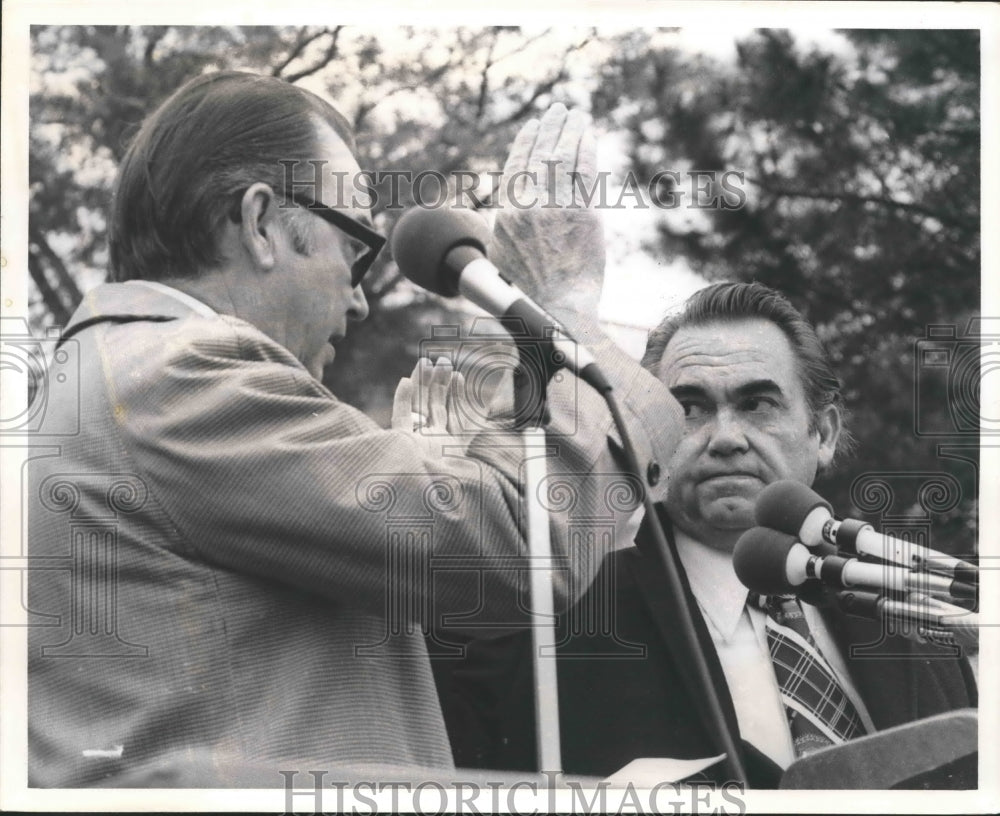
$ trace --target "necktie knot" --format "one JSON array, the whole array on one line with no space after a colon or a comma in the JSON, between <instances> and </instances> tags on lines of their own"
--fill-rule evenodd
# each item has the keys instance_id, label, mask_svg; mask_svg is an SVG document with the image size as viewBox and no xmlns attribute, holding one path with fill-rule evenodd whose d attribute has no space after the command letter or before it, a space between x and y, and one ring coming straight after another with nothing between
<instances>
[{"instance_id":1,"label":"necktie knot","mask_svg":"<svg viewBox=\"0 0 1000 816\"><path fill-rule=\"evenodd\" d=\"M798 599L794 596L771 595L765 597L752 592L747 602L764 610L769 651L782 699L785 706L797 756L848 740L865 732L859 714L841 686L832 669L820 652L812 635Z\"/></svg>"},{"instance_id":2,"label":"necktie knot","mask_svg":"<svg viewBox=\"0 0 1000 816\"><path fill-rule=\"evenodd\" d=\"M747 602L748 606L762 610L773 620L782 625L786 625L785 620L804 620L801 606L797 597L793 595L764 595L751 591L748 595Z\"/></svg>"},{"instance_id":3,"label":"necktie knot","mask_svg":"<svg viewBox=\"0 0 1000 816\"><path fill-rule=\"evenodd\" d=\"M787 626L797 632L812 643L813 641L800 604L796 596L784 595L766 596L764 610L770 616L780 625Z\"/></svg>"}]
</instances>

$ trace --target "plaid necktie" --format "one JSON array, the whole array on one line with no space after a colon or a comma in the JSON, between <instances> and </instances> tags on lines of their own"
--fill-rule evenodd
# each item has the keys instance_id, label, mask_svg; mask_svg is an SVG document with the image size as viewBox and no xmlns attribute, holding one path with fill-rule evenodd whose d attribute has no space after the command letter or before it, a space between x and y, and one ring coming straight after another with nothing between
<instances>
[{"instance_id":1,"label":"plaid necktie","mask_svg":"<svg viewBox=\"0 0 1000 816\"><path fill-rule=\"evenodd\" d=\"M797 598L793 596L768 596L758 601L766 613L765 622L768 646L794 744L796 756L800 757L831 745L843 743L866 732L855 707L842 688L830 666L820 652L810 632Z\"/></svg>"}]
</instances>

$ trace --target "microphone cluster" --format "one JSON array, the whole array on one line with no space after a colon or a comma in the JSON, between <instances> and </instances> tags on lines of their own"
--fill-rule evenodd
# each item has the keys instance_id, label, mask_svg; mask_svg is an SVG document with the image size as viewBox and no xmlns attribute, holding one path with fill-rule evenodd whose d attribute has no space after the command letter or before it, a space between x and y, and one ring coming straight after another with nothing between
<instances>
[{"instance_id":1,"label":"microphone cluster","mask_svg":"<svg viewBox=\"0 0 1000 816\"><path fill-rule=\"evenodd\" d=\"M814 605L836 605L846 614L877 619L888 619L904 624L903 633L913 633L919 639L952 644L960 641L970 645L978 642L978 567L972 563L905 540L882 534L863 521L835 519L830 505L806 485L791 481L778 481L764 488L755 505L756 526L742 535L734 551L734 569L747 588L764 595L793 594Z\"/></svg>"}]
</instances>

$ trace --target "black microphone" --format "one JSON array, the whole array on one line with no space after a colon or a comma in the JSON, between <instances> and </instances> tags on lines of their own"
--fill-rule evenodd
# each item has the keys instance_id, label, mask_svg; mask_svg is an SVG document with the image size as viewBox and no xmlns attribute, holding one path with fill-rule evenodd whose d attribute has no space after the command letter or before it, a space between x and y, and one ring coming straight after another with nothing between
<instances>
[{"instance_id":1,"label":"black microphone","mask_svg":"<svg viewBox=\"0 0 1000 816\"><path fill-rule=\"evenodd\" d=\"M978 617L976 613L964 611L960 614L939 610L925 604L917 605L876 593L852 590L836 592L836 605L845 613L853 616L877 620L890 619L914 628L917 636L935 642L978 648Z\"/></svg>"},{"instance_id":2,"label":"black microphone","mask_svg":"<svg viewBox=\"0 0 1000 816\"><path fill-rule=\"evenodd\" d=\"M824 542L836 545L840 550L874 557L913 569L921 569L944 574L966 584L978 584L978 569L974 564L913 543L877 532L871 525L861 521L850 519L839 521L834 518L829 504L807 486L799 482L784 480L769 484L758 496L755 507L755 518L758 524L795 536L808 547L814 547Z\"/></svg>"},{"instance_id":3,"label":"black microphone","mask_svg":"<svg viewBox=\"0 0 1000 816\"><path fill-rule=\"evenodd\" d=\"M464 296L495 317L520 319L534 339L551 347L549 358L559 367L565 367L603 394L612 388L599 369L596 360L589 351L569 337L559 322L503 277L502 273L486 258L486 247L490 237L490 231L483 218L472 210L414 207L403 214L394 228L391 240L392 254L403 275L421 287L444 297Z\"/></svg>"},{"instance_id":4,"label":"black microphone","mask_svg":"<svg viewBox=\"0 0 1000 816\"><path fill-rule=\"evenodd\" d=\"M812 578L828 586L843 589L862 587L898 593L915 592L945 596L950 599L973 600L976 594L975 587L940 575L908 570L902 567L863 562L855 558L844 558L833 554L819 555L796 540L794 536L759 527L743 533L734 550L734 567L740 580L752 589L762 593L761 587L767 586L766 595L794 592Z\"/></svg>"},{"instance_id":5,"label":"black microphone","mask_svg":"<svg viewBox=\"0 0 1000 816\"><path fill-rule=\"evenodd\" d=\"M793 586L784 573L785 560L781 551L791 544L797 543L793 537L773 530L757 527L747 531L738 540L733 553L733 563L736 574L746 587L762 596L771 595L796 594L799 600L819 608L826 608L836 605L835 592L814 579L809 579L797 586ZM824 544L820 550L834 554L835 548Z\"/></svg>"},{"instance_id":6,"label":"black microphone","mask_svg":"<svg viewBox=\"0 0 1000 816\"><path fill-rule=\"evenodd\" d=\"M804 581L793 581L786 569L789 554L795 546L800 546L795 536L762 527L754 527L743 533L738 540L733 551L733 566L739 580L749 589L762 595L778 595L796 592Z\"/></svg>"}]
</instances>

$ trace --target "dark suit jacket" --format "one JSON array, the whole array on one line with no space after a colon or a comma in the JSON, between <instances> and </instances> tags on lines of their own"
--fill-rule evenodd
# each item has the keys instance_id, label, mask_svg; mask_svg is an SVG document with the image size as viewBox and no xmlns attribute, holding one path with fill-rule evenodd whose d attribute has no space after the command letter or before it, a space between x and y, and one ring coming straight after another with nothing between
<instances>
[{"instance_id":1,"label":"dark suit jacket","mask_svg":"<svg viewBox=\"0 0 1000 816\"><path fill-rule=\"evenodd\" d=\"M634 546L608 555L591 589L559 627L558 676L563 770L570 773L606 776L638 757L702 758L723 752L707 723L705 695L701 692L663 603L664 581L656 566ZM434 661L457 765L523 770L536 769L536 757L530 632L469 644L467 660L462 664ZM883 635L880 624L826 610L824 617L878 730L944 712L976 705L976 687L969 664L939 647L925 646L898 635ZM735 734L739 734L735 714L722 669L701 614L694 618L708 664L722 695L725 714ZM776 787L781 769L743 740L744 761L751 787ZM723 774L721 763L708 773Z\"/></svg>"}]
</instances>

